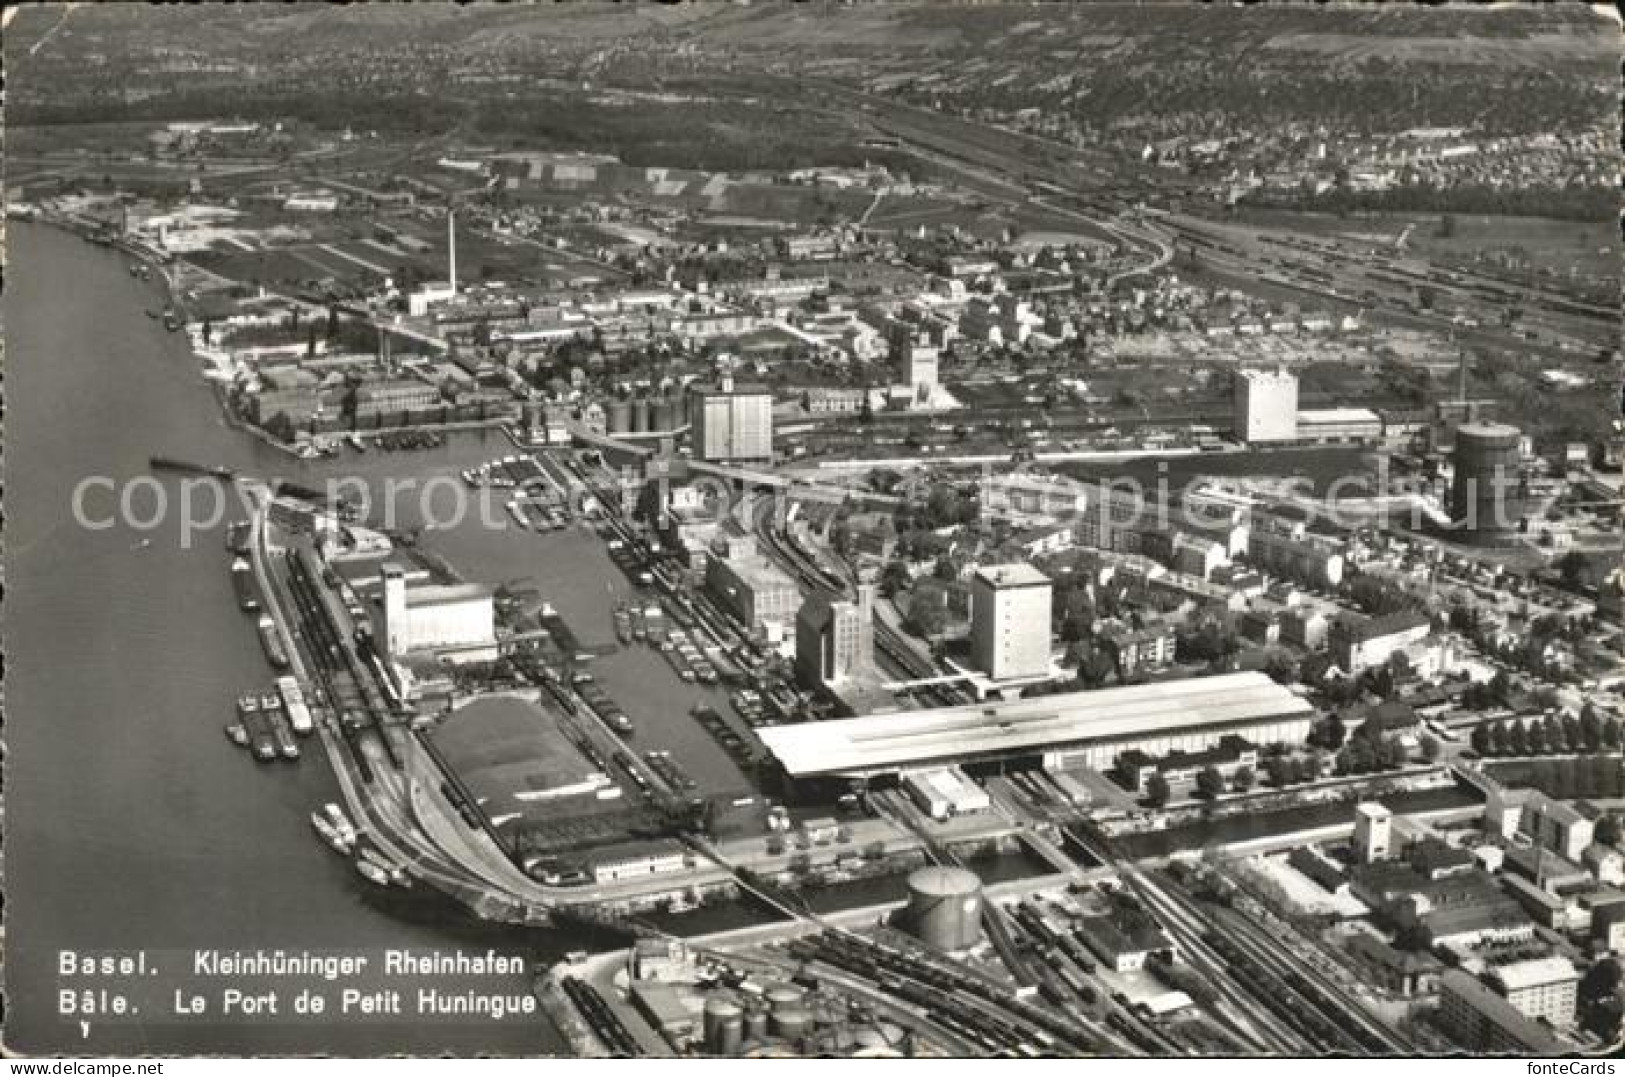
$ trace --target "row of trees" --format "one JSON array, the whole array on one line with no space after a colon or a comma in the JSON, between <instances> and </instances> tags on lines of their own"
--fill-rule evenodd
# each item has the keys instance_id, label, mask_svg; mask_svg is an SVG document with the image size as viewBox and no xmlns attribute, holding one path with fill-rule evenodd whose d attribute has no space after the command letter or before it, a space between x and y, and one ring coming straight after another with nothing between
<instances>
[{"instance_id":1,"label":"row of trees","mask_svg":"<svg viewBox=\"0 0 1625 1077\"><path fill-rule=\"evenodd\" d=\"M1603 720L1589 704L1578 716L1567 713L1523 720L1507 719L1492 723L1480 723L1471 734L1472 747L1483 756L1516 756L1619 751L1625 741L1625 731L1618 717L1611 715Z\"/></svg>"}]
</instances>

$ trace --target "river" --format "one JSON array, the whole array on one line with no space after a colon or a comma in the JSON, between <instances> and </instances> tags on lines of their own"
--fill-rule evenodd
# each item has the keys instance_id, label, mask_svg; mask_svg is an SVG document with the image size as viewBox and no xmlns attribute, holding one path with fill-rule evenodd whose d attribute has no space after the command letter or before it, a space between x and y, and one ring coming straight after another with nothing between
<instances>
[{"instance_id":1,"label":"river","mask_svg":"<svg viewBox=\"0 0 1625 1077\"><path fill-rule=\"evenodd\" d=\"M312 808L337 796L331 773L313 752L297 765L255 766L220 734L238 691L269 685L269 673L249 621L233 602L219 527L182 549L179 528L90 530L73 522L70 499L80 479L97 474L122 482L146 473L148 456L158 452L310 481L343 462L303 465L227 426L183 341L143 313L163 301L153 286L130 277L123 258L43 225L11 224L4 308L6 336L5 553L5 913L6 1047L22 1053L542 1053L562 1044L545 1017L430 1021L357 1017L340 1020L173 1018L145 991L138 1015L91 1022L89 1034L57 1013L60 950L144 951L169 974L198 948L354 951L486 949L542 960L557 958L571 941L551 931L523 935L438 915L407 918L374 907L351 868L316 840L306 819ZM370 478L430 466L454 470L497 449L497 435L473 435L433 454L369 455L354 461ZM524 991L525 976L490 980L492 990ZM98 514L108 509L105 495L87 502Z\"/></svg>"}]
</instances>

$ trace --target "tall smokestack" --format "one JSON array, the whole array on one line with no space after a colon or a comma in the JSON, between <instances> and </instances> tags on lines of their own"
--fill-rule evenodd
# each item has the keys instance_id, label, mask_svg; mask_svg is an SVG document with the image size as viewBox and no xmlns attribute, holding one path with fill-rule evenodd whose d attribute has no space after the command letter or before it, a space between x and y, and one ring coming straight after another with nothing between
<instances>
[{"instance_id":1,"label":"tall smokestack","mask_svg":"<svg viewBox=\"0 0 1625 1077\"><path fill-rule=\"evenodd\" d=\"M456 243L454 207L448 207L448 234L449 256L449 281L451 292L455 295L457 287Z\"/></svg>"}]
</instances>

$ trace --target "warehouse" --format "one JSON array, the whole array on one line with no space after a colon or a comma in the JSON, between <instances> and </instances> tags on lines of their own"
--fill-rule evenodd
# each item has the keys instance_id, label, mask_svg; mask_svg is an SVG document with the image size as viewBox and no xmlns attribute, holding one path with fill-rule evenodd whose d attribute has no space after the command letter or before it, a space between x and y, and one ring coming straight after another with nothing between
<instances>
[{"instance_id":1,"label":"warehouse","mask_svg":"<svg viewBox=\"0 0 1625 1077\"><path fill-rule=\"evenodd\" d=\"M1316 713L1308 702L1259 672L1243 673L988 703L762 728L759 734L789 780L893 775L904 769L1031 757L1051 766L1080 762L1104 771L1125 751L1135 749L1154 755L1213 748L1227 734L1239 735L1258 745L1302 742Z\"/></svg>"}]
</instances>

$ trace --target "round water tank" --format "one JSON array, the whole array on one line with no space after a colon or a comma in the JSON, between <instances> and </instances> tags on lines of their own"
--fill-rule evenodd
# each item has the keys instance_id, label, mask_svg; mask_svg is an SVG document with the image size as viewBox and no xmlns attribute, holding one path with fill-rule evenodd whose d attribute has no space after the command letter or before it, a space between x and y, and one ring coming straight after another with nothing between
<instances>
[{"instance_id":1,"label":"round water tank","mask_svg":"<svg viewBox=\"0 0 1625 1077\"><path fill-rule=\"evenodd\" d=\"M1454 473L1451 502L1451 517L1460 529L1478 541L1493 544L1507 541L1514 535L1525 512L1525 498L1520 489L1521 474L1520 431L1517 427L1494 423L1466 423L1457 428L1453 457Z\"/></svg>"},{"instance_id":2,"label":"round water tank","mask_svg":"<svg viewBox=\"0 0 1625 1077\"><path fill-rule=\"evenodd\" d=\"M736 1052L743 1037L743 1009L736 1001L722 996L714 996L706 1002L703 1012L703 1025L704 1039L708 1050L717 1054L726 1054Z\"/></svg>"},{"instance_id":3,"label":"round water tank","mask_svg":"<svg viewBox=\"0 0 1625 1077\"><path fill-rule=\"evenodd\" d=\"M631 424L632 432L639 433L647 432L649 428L650 406L647 399L640 398L632 403Z\"/></svg>"},{"instance_id":4,"label":"round water tank","mask_svg":"<svg viewBox=\"0 0 1625 1077\"><path fill-rule=\"evenodd\" d=\"M771 1023L773 1034L792 1041L799 1041L811 1034L814 1028L813 1014L804 1007L788 1006L782 1009L775 1010L772 1016Z\"/></svg>"},{"instance_id":5,"label":"round water tank","mask_svg":"<svg viewBox=\"0 0 1625 1077\"><path fill-rule=\"evenodd\" d=\"M629 432L631 425L632 406L629 400L614 400L609 403L607 410L607 429L610 434L624 433Z\"/></svg>"},{"instance_id":6,"label":"round water tank","mask_svg":"<svg viewBox=\"0 0 1625 1077\"><path fill-rule=\"evenodd\" d=\"M799 1006L802 1002L805 993L798 988L787 985L780 985L769 989L765 994L766 1001L776 1010L787 1007Z\"/></svg>"},{"instance_id":7,"label":"round water tank","mask_svg":"<svg viewBox=\"0 0 1625 1077\"><path fill-rule=\"evenodd\" d=\"M758 1041L763 1040L768 1035L769 1025L768 1012L764 1009L753 1009L745 1015L745 1039Z\"/></svg>"},{"instance_id":8,"label":"round water tank","mask_svg":"<svg viewBox=\"0 0 1625 1077\"><path fill-rule=\"evenodd\" d=\"M917 937L926 944L945 951L960 951L974 946L981 938L982 887L980 879L972 872L960 868L942 867L925 867L911 874L908 881L909 900L908 919Z\"/></svg>"}]
</instances>

